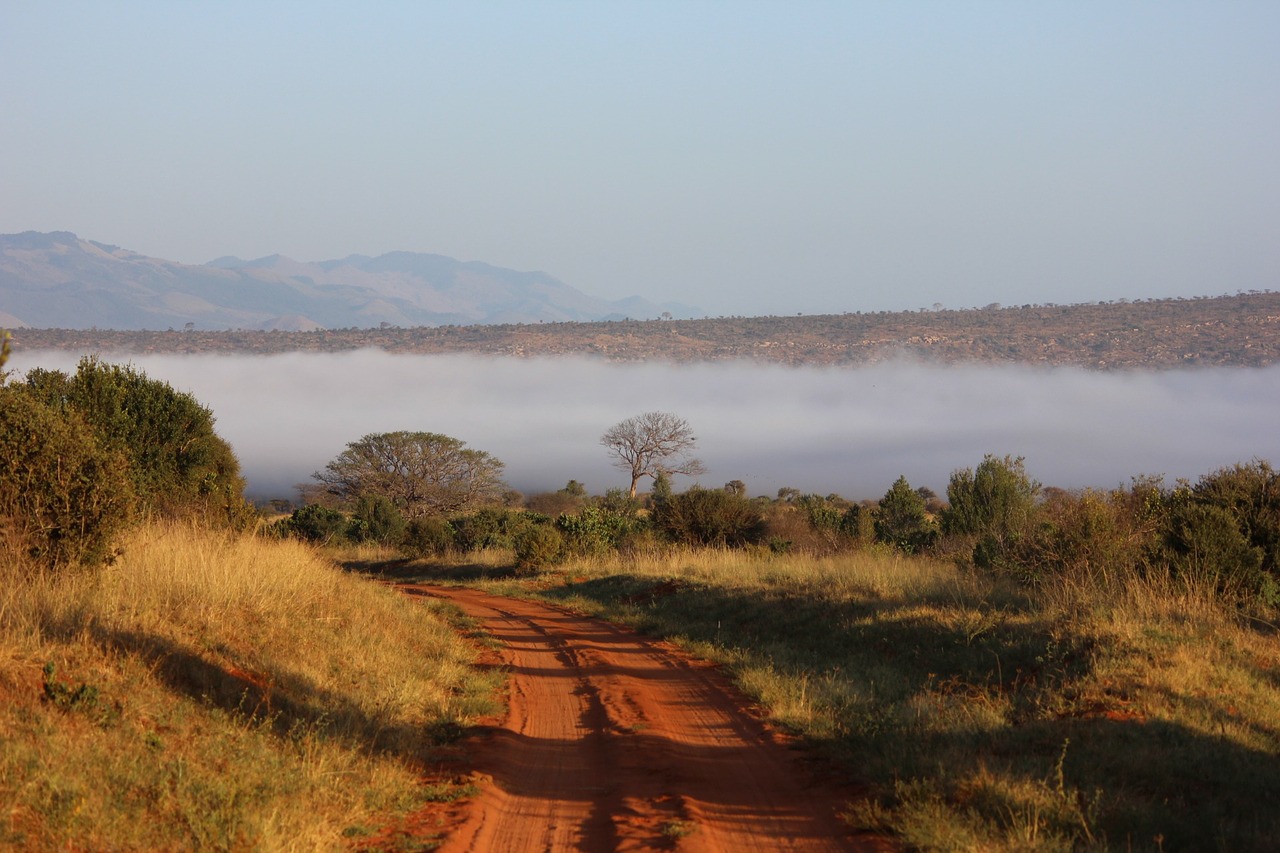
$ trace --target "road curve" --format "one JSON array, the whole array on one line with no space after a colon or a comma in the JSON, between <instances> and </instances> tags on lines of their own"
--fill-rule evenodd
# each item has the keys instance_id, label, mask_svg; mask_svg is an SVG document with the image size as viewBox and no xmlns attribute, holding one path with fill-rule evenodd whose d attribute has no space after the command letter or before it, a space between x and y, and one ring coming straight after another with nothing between
<instances>
[{"instance_id":1,"label":"road curve","mask_svg":"<svg viewBox=\"0 0 1280 853\"><path fill-rule=\"evenodd\" d=\"M443 853L505 853L509 851L624 851L665 850L742 852L884 850L886 845L854 838L835 815L851 796L820 777L801 752L786 747L762 722L744 711L744 701L711 665L692 660L665 644L552 605L493 596L470 589L406 586L404 591L453 601L502 646L498 652L509 678L507 719L468 744L468 762L484 783L440 848Z\"/></svg>"}]
</instances>

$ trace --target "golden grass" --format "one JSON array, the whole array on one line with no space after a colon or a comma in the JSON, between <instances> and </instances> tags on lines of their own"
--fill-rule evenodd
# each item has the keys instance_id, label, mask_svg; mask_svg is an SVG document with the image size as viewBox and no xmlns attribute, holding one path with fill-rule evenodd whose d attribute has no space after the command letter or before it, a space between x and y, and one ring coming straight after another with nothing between
<instances>
[{"instance_id":1,"label":"golden grass","mask_svg":"<svg viewBox=\"0 0 1280 853\"><path fill-rule=\"evenodd\" d=\"M1059 579L1033 590L944 562L877 549L819 558L758 551L659 549L647 554L569 561L534 580L488 581L499 591L539 595L674 639L704 657L719 661L769 713L844 764L876 796L850 808L852 821L893 834L921 850L1272 850L1280 839L1280 668L1280 642L1267 614L1246 613L1201 590L1188 590L1163 578L1130 578L1103 583ZM455 566L438 570L455 578L483 580Z\"/></svg>"},{"instance_id":2,"label":"golden grass","mask_svg":"<svg viewBox=\"0 0 1280 853\"><path fill-rule=\"evenodd\" d=\"M422 801L421 770L432 760L433 736L486 709L492 684L473 673L471 650L461 644L443 612L341 571L302 544L219 534L191 527L156 525L133 532L122 558L103 572L26 579L10 572L0 596L0 797L12 807L0 821L0 846L132 849L325 849L339 847Z\"/></svg>"}]
</instances>

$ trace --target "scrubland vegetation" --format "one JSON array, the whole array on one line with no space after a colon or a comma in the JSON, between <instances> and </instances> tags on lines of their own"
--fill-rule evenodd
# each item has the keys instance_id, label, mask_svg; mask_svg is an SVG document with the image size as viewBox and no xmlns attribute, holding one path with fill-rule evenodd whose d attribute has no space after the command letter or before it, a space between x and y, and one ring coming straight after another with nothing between
<instances>
[{"instance_id":1,"label":"scrubland vegetation","mask_svg":"<svg viewBox=\"0 0 1280 853\"><path fill-rule=\"evenodd\" d=\"M483 584L510 594L542 596L675 639L723 666L771 717L814 744L867 793L849 805L848 820L922 850L1273 850L1280 839L1280 615L1280 476L1262 459L1228 466L1187 484L1142 477L1111 491L1066 492L1037 484L1018 458L992 456L952 475L945 498L898 479L878 501L782 492L750 498L741 482L675 491L660 461L644 468L653 488L637 498L622 488L594 497L573 480L557 492L523 497L500 487L501 462L434 432L366 436L348 449L393 446L419 462L420 482L393 484L335 464L304 506L267 525L242 504L234 455L215 437L210 413L160 383L88 360L75 377L40 374L0 388L4 592L0 596L0 789L12 805L0 828L10 846L216 849L360 846L426 800L466 793L421 783L436 748L485 710L493 685L470 668L471 654L445 615L335 566L335 560L376 575ZM177 425L201 441L163 443ZM140 471L141 451L170 448Z\"/></svg>"},{"instance_id":2,"label":"scrubland vegetation","mask_svg":"<svg viewBox=\"0 0 1280 853\"><path fill-rule=\"evenodd\" d=\"M558 492L527 498L523 508L491 507L431 523L432 536L402 540L409 558L393 567L398 576L483 584L503 593L541 596L676 639L700 656L719 661L771 717L815 744L868 792L846 815L854 825L894 835L910 848L929 850L1271 850L1280 838L1280 764L1280 646L1277 642L1277 544L1280 540L1280 476L1263 460L1229 466L1186 484L1141 477L1116 490L1072 492L1044 488L1029 477L1020 459L992 456L953 474L945 500L899 479L879 501L856 502L783 490L777 498L746 498L739 483L675 492L660 474L642 502L619 490L591 498L574 481Z\"/></svg>"},{"instance_id":3,"label":"scrubland vegetation","mask_svg":"<svg viewBox=\"0 0 1280 853\"><path fill-rule=\"evenodd\" d=\"M201 440L217 445L211 422L191 400L143 377L88 362L77 377L45 376L50 382L125 379L115 396L119 444L90 425L103 411L41 404L26 386L4 387L0 523L0 800L0 847L14 849L99 849L128 850L337 849L388 836L403 817L427 801L459 796L466 788L425 780L441 748L478 714L492 711L493 680L471 667L475 651L462 640L451 614L340 570L332 560L305 543L256 536L237 491L220 492L215 474L237 479L233 455L203 455L228 467L185 465ZM167 410L196 415L180 427L187 441L142 472L129 460L139 422ZM139 395L149 402L145 412L132 407ZM38 419L27 431L19 415ZM147 489L166 470L171 479ZM84 464L107 457L110 465Z\"/></svg>"}]
</instances>

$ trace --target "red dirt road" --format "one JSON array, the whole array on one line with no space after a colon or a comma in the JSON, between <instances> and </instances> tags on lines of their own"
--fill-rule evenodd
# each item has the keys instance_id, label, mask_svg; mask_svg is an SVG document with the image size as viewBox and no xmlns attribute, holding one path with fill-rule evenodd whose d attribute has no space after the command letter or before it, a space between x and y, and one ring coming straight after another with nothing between
<instances>
[{"instance_id":1,"label":"red dirt road","mask_svg":"<svg viewBox=\"0 0 1280 853\"><path fill-rule=\"evenodd\" d=\"M496 640L509 677L508 719L467 744L467 759L483 790L464 807L462 818L439 849L445 853L505 853L509 851L724 851L819 851L888 849L883 844L855 839L835 815L851 796L818 777L811 763L744 710L744 701L712 666L691 660L665 644L547 604L491 596L472 590L418 586L405 591L454 601Z\"/></svg>"}]
</instances>

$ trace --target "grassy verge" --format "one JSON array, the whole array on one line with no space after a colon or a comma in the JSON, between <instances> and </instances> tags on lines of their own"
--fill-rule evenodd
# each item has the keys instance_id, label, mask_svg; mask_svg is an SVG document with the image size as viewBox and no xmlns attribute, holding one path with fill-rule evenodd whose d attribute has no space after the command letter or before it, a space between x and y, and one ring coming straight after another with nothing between
<instances>
[{"instance_id":1,"label":"grassy verge","mask_svg":"<svg viewBox=\"0 0 1280 853\"><path fill-rule=\"evenodd\" d=\"M31 579L9 572L0 591L0 800L9 805L0 818L0 847L51 849L331 849L350 845L442 792L422 780L440 742L475 714L487 712L493 684L471 668L472 653L449 623L451 614L344 573L303 545L211 533L187 527L151 526L132 533L121 559L100 573Z\"/></svg>"},{"instance_id":2,"label":"grassy verge","mask_svg":"<svg viewBox=\"0 0 1280 853\"><path fill-rule=\"evenodd\" d=\"M1053 587L1031 591L957 569L949 564L872 550L834 558L707 551L567 564L535 581L495 580L494 564L437 567L437 575L486 583L500 591L535 594L675 639L725 667L776 719L813 741L874 792L874 799L851 809L852 822L893 832L911 847L927 850L1274 850L1280 839L1280 644L1273 626L1158 582L1131 581L1107 587Z\"/></svg>"}]
</instances>

